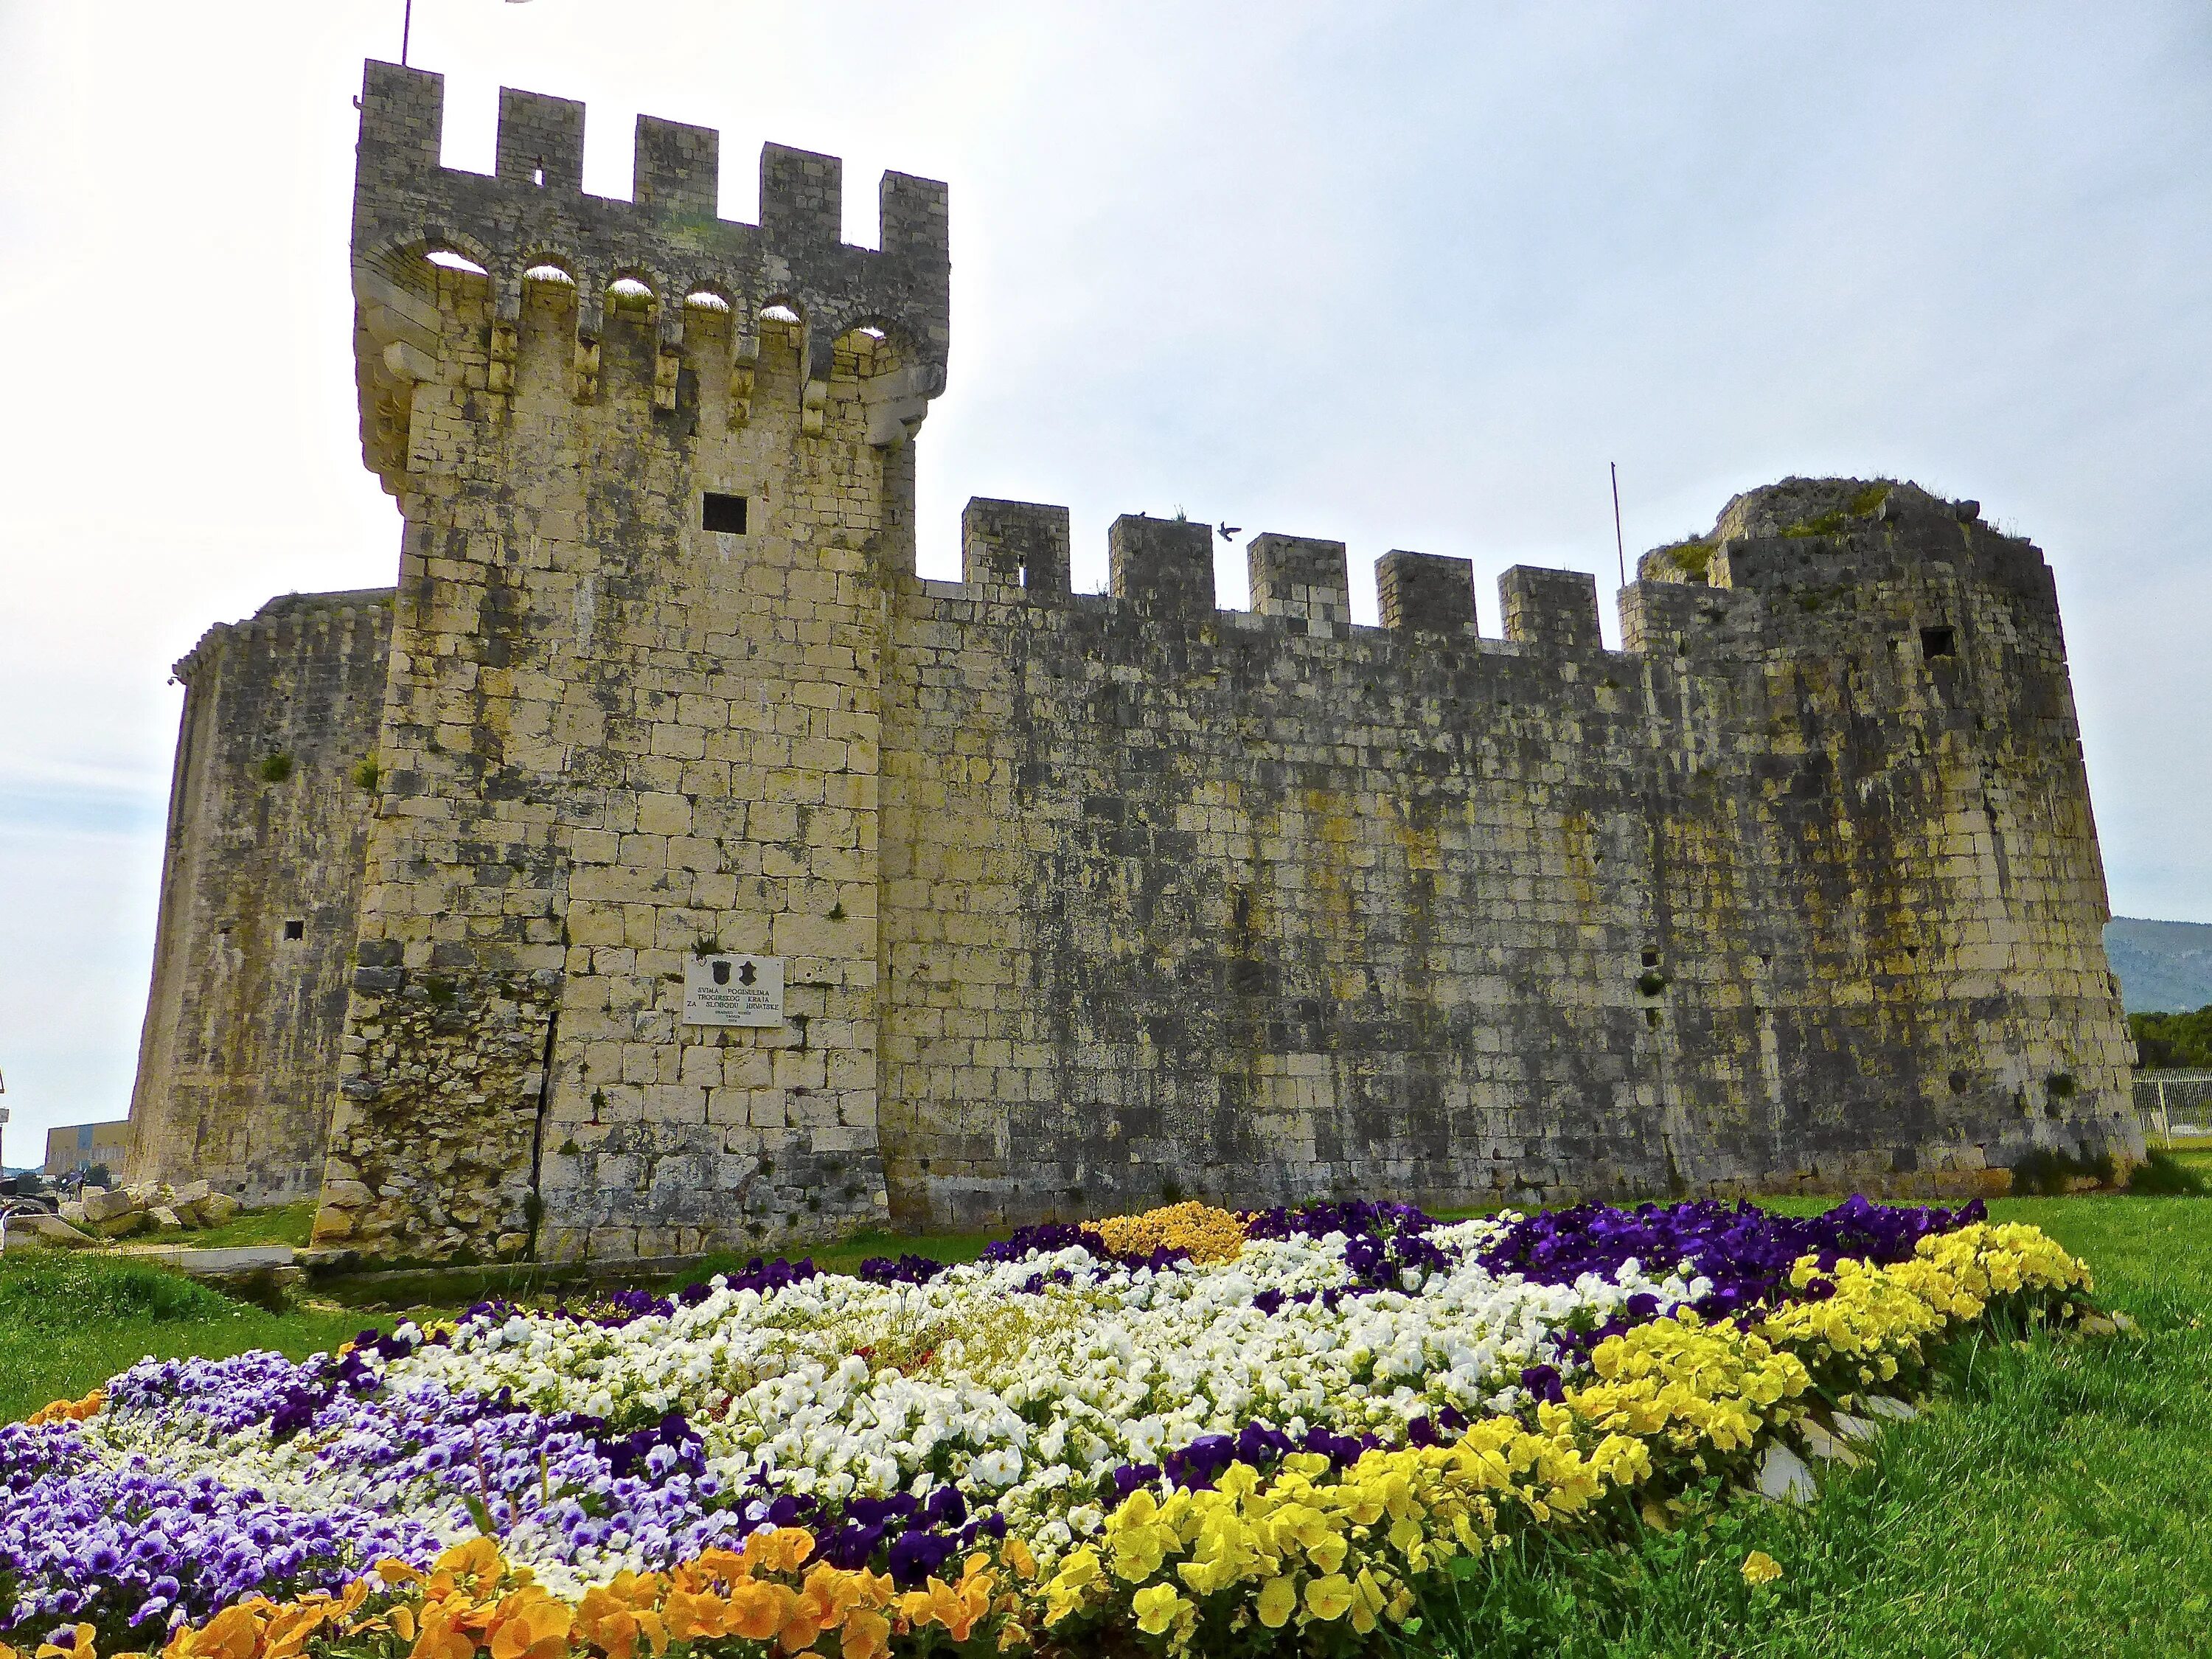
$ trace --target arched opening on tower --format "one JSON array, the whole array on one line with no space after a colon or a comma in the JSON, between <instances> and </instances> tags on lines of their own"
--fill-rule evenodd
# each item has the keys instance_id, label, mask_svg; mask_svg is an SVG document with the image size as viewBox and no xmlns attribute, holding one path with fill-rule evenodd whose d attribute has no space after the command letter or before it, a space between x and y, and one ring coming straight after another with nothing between
<instances>
[{"instance_id":1,"label":"arched opening on tower","mask_svg":"<svg viewBox=\"0 0 2212 1659\"><path fill-rule=\"evenodd\" d=\"M424 258L427 262L440 268L483 276L489 274L485 266L458 251L444 246L435 246L426 251Z\"/></svg>"}]
</instances>

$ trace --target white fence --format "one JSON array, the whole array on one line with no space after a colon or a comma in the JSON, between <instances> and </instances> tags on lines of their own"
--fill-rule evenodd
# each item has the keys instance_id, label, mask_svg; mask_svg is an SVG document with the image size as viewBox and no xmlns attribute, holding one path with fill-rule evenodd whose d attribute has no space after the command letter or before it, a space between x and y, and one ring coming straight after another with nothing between
<instances>
[{"instance_id":1,"label":"white fence","mask_svg":"<svg viewBox=\"0 0 2212 1659\"><path fill-rule=\"evenodd\" d=\"M2169 1145L2175 1136L2177 1123L2183 1136L2212 1133L2212 1070L2173 1069L2170 1070L2137 1070L2134 1082L2134 1102L2149 1134Z\"/></svg>"}]
</instances>

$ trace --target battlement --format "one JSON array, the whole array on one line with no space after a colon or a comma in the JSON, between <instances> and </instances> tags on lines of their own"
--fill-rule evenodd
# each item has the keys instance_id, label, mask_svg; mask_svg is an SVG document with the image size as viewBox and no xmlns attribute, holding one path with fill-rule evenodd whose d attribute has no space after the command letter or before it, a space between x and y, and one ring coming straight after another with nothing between
<instances>
[{"instance_id":1,"label":"battlement","mask_svg":"<svg viewBox=\"0 0 2212 1659\"><path fill-rule=\"evenodd\" d=\"M694 305L727 316L713 331L726 362L716 366L735 388L733 419L743 416L759 350L763 312L793 316L807 408L818 412L839 339L866 328L885 346L871 354L878 371L868 395L871 443L900 442L942 389L949 342L949 247L945 185L890 172L879 183L879 248L854 247L842 241L842 162L771 143L761 150L759 223L719 218L720 134L642 114L634 132L632 199L624 202L583 191L584 105L541 94L502 88L494 173L486 176L441 165L444 78L426 71L372 61L364 76L353 227L353 255L365 454L393 489L405 472L404 408L411 386L440 378L444 347L439 286L424 255L454 253L483 269L494 324L483 389L496 395L509 386L527 272L552 266L574 286L576 401L596 397L598 351L614 283L639 283L650 291L662 359L653 380L657 404L672 410Z\"/></svg>"},{"instance_id":2,"label":"battlement","mask_svg":"<svg viewBox=\"0 0 2212 1659\"><path fill-rule=\"evenodd\" d=\"M1070 514L1066 507L972 497L963 514L963 581L969 585L1018 587L1038 599L1067 596L1070 585Z\"/></svg>"},{"instance_id":3,"label":"battlement","mask_svg":"<svg viewBox=\"0 0 2212 1659\"><path fill-rule=\"evenodd\" d=\"M1339 542L1265 532L1253 538L1247 549L1253 610L1262 615L1285 617L1319 635L1351 623L1346 544Z\"/></svg>"},{"instance_id":4,"label":"battlement","mask_svg":"<svg viewBox=\"0 0 2212 1659\"><path fill-rule=\"evenodd\" d=\"M1586 651L1601 648L1595 577L1586 573L1552 570L1516 565L1501 575L1499 584L1506 638L1571 651Z\"/></svg>"},{"instance_id":5,"label":"battlement","mask_svg":"<svg viewBox=\"0 0 2212 1659\"><path fill-rule=\"evenodd\" d=\"M368 629L380 636L389 629L393 589L377 588L326 592L285 594L264 602L252 617L234 623L217 623L207 629L187 653L173 665L172 673L178 681L190 686L219 653L234 644L287 649L301 633L322 633L333 628Z\"/></svg>"},{"instance_id":6,"label":"battlement","mask_svg":"<svg viewBox=\"0 0 2212 1659\"><path fill-rule=\"evenodd\" d=\"M1722 525L1762 532L1673 544L1643 555L1637 580L1619 595L1625 652L1750 661L1769 653L1838 649L1853 629L1902 640L1917 628L1954 642L1971 586L2018 613L2008 635L2055 623L2056 601L2047 568L2031 544L1994 531L1964 507L1938 501L1914 487L1831 479L1808 495L1796 480L1736 499ZM1237 626L1237 614L1216 610L1213 532L1205 524L1127 514L1109 528L1109 590L1105 600L1069 592L1070 522L1066 507L975 498L963 514L963 582L969 588L1016 589L1032 605L1108 605L1135 628ZM1242 623L1295 635L1346 640L1372 632L1352 623L1346 545L1340 541L1266 532L1247 544L1252 608ZM1480 634L1470 560L1401 550L1389 551L1375 565L1381 632L1436 649L1497 647ZM1513 566L1498 579L1503 643L1531 656L1571 658L1603 652L1595 576L1585 572ZM927 583L927 593L950 601L964 598L959 584Z\"/></svg>"}]
</instances>

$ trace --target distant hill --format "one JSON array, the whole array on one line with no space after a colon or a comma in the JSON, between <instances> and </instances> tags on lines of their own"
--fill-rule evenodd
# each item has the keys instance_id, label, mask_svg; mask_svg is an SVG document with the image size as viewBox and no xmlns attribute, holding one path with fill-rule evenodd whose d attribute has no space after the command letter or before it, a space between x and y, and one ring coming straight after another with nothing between
<instances>
[{"instance_id":1,"label":"distant hill","mask_svg":"<svg viewBox=\"0 0 2212 1659\"><path fill-rule=\"evenodd\" d=\"M2115 917L2105 928L2105 942L2111 969L2121 981L2124 1007L2130 1012L2193 1011L2212 1003L2212 925Z\"/></svg>"}]
</instances>

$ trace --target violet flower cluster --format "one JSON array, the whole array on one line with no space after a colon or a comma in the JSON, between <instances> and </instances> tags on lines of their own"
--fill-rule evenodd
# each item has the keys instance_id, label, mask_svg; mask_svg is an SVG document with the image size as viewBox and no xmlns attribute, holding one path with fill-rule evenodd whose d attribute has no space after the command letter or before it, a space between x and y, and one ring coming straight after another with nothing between
<instances>
[{"instance_id":1,"label":"violet flower cluster","mask_svg":"<svg viewBox=\"0 0 2212 1659\"><path fill-rule=\"evenodd\" d=\"M228 1488L207 1474L173 1479L134 1460L117 1468L94 1457L75 1426L9 1425L0 1432L0 1638L30 1647L79 1622L93 1624L102 1649L158 1647L169 1630L256 1592L282 1598L314 1589L337 1589L388 1555L426 1560L437 1548L433 1532L417 1519L340 1502L306 1508L273 1501L256 1488Z\"/></svg>"},{"instance_id":2,"label":"violet flower cluster","mask_svg":"<svg viewBox=\"0 0 2212 1659\"><path fill-rule=\"evenodd\" d=\"M337 1494L369 1507L403 1508L447 1540L483 1528L505 1534L521 1529L544 1538L561 1559L623 1558L662 1567L746 1534L764 1494L729 1490L707 1469L701 1435L678 1413L627 1433L580 1413L544 1416L514 1402L503 1389L487 1395L453 1393L423 1379L388 1389L364 1347L336 1362L322 1355L298 1364L264 1352L217 1360L145 1362L115 1380L100 1435L121 1445L211 1444L266 1423L273 1448L258 1468L267 1485L283 1481L307 1494ZM343 1374L345 1386L329 1388L330 1377Z\"/></svg>"},{"instance_id":3,"label":"violet flower cluster","mask_svg":"<svg viewBox=\"0 0 2212 1659\"><path fill-rule=\"evenodd\" d=\"M1725 1316L1808 1295L1816 1297L1832 1287L1817 1278L1807 1291L1792 1291L1788 1281L1794 1263L1808 1255L1819 1257L1824 1273L1844 1258L1890 1265L1911 1258L1921 1238L1986 1219L1986 1209L1978 1200L1961 1209L1879 1206L1857 1194L1819 1217L1801 1218L1777 1215L1745 1202L1698 1200L1622 1208L1593 1203L1538 1213L1510 1223L1478 1253L1478 1261L1493 1274L1517 1273L1537 1284L1571 1285L1587 1273L1610 1279L1631 1259L1656 1272L1681 1263L1713 1283L1699 1306L1709 1317ZM1620 1329L1652 1311L1632 1305ZM1583 1334L1593 1341L1613 1331Z\"/></svg>"}]
</instances>

